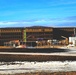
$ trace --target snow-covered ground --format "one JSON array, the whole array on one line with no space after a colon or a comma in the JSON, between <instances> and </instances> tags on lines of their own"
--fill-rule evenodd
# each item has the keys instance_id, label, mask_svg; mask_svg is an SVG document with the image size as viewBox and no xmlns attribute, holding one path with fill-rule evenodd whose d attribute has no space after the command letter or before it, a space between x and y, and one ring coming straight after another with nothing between
<instances>
[{"instance_id":1,"label":"snow-covered ground","mask_svg":"<svg viewBox=\"0 0 76 75\"><path fill-rule=\"evenodd\" d=\"M34 72L61 72L66 71L64 72L69 71L76 71L76 61L63 61L65 62L58 61L54 61L40 62L30 62L26 61L22 62L17 61L15 62L0 62L0 74L14 74L19 73ZM66 52L51 53L23 53L9 52L0 52L0 54L9 54L14 55L12 54L26 55L53 55L68 56L76 56L76 47L67 48L63 47L61 48L68 49L70 50Z\"/></svg>"},{"instance_id":2,"label":"snow-covered ground","mask_svg":"<svg viewBox=\"0 0 76 75\"><path fill-rule=\"evenodd\" d=\"M18 62L0 62L0 74L11 74L20 73L33 72L43 72L41 71L46 72L59 72L66 71L64 72L69 71L76 71L76 61L63 61L65 62L58 61L54 61L40 62L30 62L26 61L24 62L20 62L16 61Z\"/></svg>"},{"instance_id":3,"label":"snow-covered ground","mask_svg":"<svg viewBox=\"0 0 76 75\"><path fill-rule=\"evenodd\" d=\"M0 54L6 54L10 55L8 54L15 55L13 54L18 55L53 55L66 56L76 56L76 50L70 50L66 52L61 52L49 53L26 53L20 52L22 53L14 52L0 52Z\"/></svg>"}]
</instances>

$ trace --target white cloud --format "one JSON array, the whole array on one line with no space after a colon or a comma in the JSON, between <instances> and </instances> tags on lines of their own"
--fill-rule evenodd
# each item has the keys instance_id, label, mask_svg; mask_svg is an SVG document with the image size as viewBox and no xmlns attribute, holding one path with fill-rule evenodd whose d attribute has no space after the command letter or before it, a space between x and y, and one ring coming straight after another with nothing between
<instances>
[{"instance_id":1,"label":"white cloud","mask_svg":"<svg viewBox=\"0 0 76 75\"><path fill-rule=\"evenodd\" d=\"M38 20L34 21L35 23L46 22L48 21L41 19L43 20Z\"/></svg>"},{"instance_id":2,"label":"white cloud","mask_svg":"<svg viewBox=\"0 0 76 75\"><path fill-rule=\"evenodd\" d=\"M58 1L56 0L52 2L47 3L49 4L47 5L54 6L67 5L76 4L76 1L74 0L60 0Z\"/></svg>"},{"instance_id":3,"label":"white cloud","mask_svg":"<svg viewBox=\"0 0 76 75\"><path fill-rule=\"evenodd\" d=\"M60 24L66 24L64 23L69 24L67 23L71 24L69 23L75 23L76 21L72 19L73 20L69 19L71 20L65 18L63 19L50 19L46 20L48 19L44 20L46 19L36 20L22 21L14 21L4 22L0 22L0 28L3 27L26 27L36 25L41 25L48 26L46 25L51 26L49 25L53 26L51 25L56 26L60 26Z\"/></svg>"},{"instance_id":4,"label":"white cloud","mask_svg":"<svg viewBox=\"0 0 76 75\"><path fill-rule=\"evenodd\" d=\"M0 22L0 25L8 25L17 24L19 22Z\"/></svg>"}]
</instances>

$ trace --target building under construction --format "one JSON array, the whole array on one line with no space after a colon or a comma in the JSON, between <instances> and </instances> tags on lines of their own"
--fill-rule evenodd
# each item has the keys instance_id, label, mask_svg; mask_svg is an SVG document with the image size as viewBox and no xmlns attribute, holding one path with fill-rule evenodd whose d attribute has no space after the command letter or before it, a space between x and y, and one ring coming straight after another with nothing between
<instances>
[{"instance_id":1,"label":"building under construction","mask_svg":"<svg viewBox=\"0 0 76 75\"><path fill-rule=\"evenodd\" d=\"M53 39L53 28L49 27L27 27L26 30L26 39L27 41L31 41L44 40Z\"/></svg>"},{"instance_id":2,"label":"building under construction","mask_svg":"<svg viewBox=\"0 0 76 75\"><path fill-rule=\"evenodd\" d=\"M4 45L5 42L7 42L15 40L22 40L23 38L23 28L0 28L0 45Z\"/></svg>"},{"instance_id":3,"label":"building under construction","mask_svg":"<svg viewBox=\"0 0 76 75\"><path fill-rule=\"evenodd\" d=\"M35 42L41 40L54 40L52 39L60 40L64 39L62 36L69 38L70 36L74 36L75 34L75 30L74 32L75 28L64 27L60 28L47 27L37 26L33 26L33 27L19 28L0 28L0 45L4 45L6 41L7 42L12 41L17 41L18 40L24 42L32 42L30 41Z\"/></svg>"},{"instance_id":4,"label":"building under construction","mask_svg":"<svg viewBox=\"0 0 76 75\"><path fill-rule=\"evenodd\" d=\"M57 40L64 39L62 36L66 37L67 38L74 36L75 36L75 28L71 27L61 27L63 28L59 27L61 28L53 28L53 39L59 39Z\"/></svg>"}]
</instances>

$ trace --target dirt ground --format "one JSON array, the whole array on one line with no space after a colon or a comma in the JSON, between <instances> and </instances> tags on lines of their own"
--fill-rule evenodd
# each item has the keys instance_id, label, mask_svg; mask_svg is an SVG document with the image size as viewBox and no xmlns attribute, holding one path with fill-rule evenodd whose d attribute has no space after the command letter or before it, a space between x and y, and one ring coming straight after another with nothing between
<instances>
[{"instance_id":1,"label":"dirt ground","mask_svg":"<svg viewBox=\"0 0 76 75\"><path fill-rule=\"evenodd\" d=\"M52 73L42 72L38 72L34 73L27 73L15 74L12 75L76 75L76 72L56 72ZM11 75L10 73L9 75ZM1 74L0 73L0 75L1 75ZM3 75L3 74L2 73L2 75ZM6 74L5 73L5 75L6 75Z\"/></svg>"}]
</instances>

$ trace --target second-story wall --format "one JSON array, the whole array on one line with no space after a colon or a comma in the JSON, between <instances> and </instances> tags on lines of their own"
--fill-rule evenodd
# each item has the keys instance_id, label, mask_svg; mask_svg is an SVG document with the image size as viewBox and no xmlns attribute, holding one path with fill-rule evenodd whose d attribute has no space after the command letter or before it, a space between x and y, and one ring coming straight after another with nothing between
<instances>
[{"instance_id":1,"label":"second-story wall","mask_svg":"<svg viewBox=\"0 0 76 75\"><path fill-rule=\"evenodd\" d=\"M0 31L0 45L3 45L5 43L3 42L8 42L14 40L22 40L23 36L22 37L23 34L22 33L23 29L21 28L1 28Z\"/></svg>"},{"instance_id":2,"label":"second-story wall","mask_svg":"<svg viewBox=\"0 0 76 75\"><path fill-rule=\"evenodd\" d=\"M47 27L34 27L36 28L31 27L33 28L29 27L27 28L26 29L26 37L27 41L36 41L41 38L42 39L47 40L48 39L52 39L53 37L53 28L49 27L51 28Z\"/></svg>"}]
</instances>

